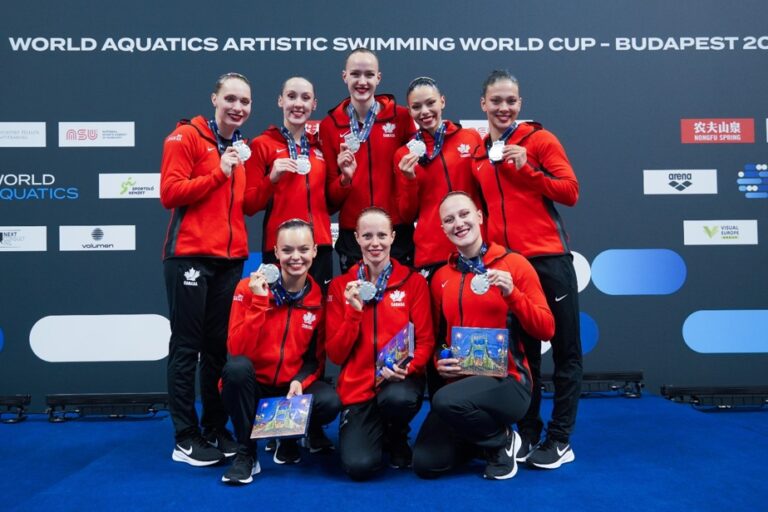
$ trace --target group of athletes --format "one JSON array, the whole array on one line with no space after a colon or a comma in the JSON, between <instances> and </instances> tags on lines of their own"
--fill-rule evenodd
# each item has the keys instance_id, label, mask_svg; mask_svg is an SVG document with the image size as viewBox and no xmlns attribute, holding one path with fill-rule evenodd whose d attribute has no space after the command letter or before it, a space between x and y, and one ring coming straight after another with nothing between
<instances>
[{"instance_id":1,"label":"group of athletes","mask_svg":"<svg viewBox=\"0 0 768 512\"><path fill-rule=\"evenodd\" d=\"M201 467L232 459L221 481L247 485L260 470L256 442L250 438L258 401L262 397L314 395L304 450L294 438L267 442L276 464L297 463L303 454L336 449L323 430L339 415L338 447L343 470L354 480L367 480L385 465L412 469L421 477L434 478L478 457L485 461L484 478L510 479L524 460L529 467L553 469L575 459L570 443L580 392L582 368L577 285L567 235L554 203L573 205L578 199L578 183L561 143L538 123L517 121L522 103L517 79L506 71L493 71L483 83L480 104L488 119L487 137L443 118L445 99L434 79L420 76L408 85L405 107L397 104L393 96L376 92L381 76L377 55L363 47L348 54L341 74L350 95L327 113L316 134L304 129L317 105L313 84L301 76L285 80L277 100L284 119L249 142L239 132L251 112L251 88L245 76L230 72L217 79L211 98L215 114L181 121L165 141L161 169L161 203L172 212L163 251L171 330L167 376L175 442L172 459ZM509 335L507 376L464 376L450 348L452 326L507 329ZM383 384L375 384L377 351L410 321L416 346L410 362L382 368ZM540 375L542 340L551 340L554 363L554 408L543 439ZM267 265L241 279L248 248L245 216L264 211L262 258ZM410 423L421 408L426 390L432 405L413 443L409 444ZM339 229L336 245L342 274L333 277L331 215L338 213ZM326 358L341 368L335 388L324 379ZM195 407L195 383L198 370L202 411L199 419ZM234 436L225 427L231 418Z\"/></svg>"}]
</instances>

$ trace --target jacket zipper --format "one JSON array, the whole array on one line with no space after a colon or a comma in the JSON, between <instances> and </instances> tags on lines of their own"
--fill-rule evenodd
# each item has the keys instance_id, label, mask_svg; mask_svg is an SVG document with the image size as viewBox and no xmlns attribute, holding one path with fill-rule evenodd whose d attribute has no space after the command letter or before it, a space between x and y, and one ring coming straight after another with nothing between
<instances>
[{"instance_id":1,"label":"jacket zipper","mask_svg":"<svg viewBox=\"0 0 768 512\"><path fill-rule=\"evenodd\" d=\"M448 188L448 192L452 192L453 190L448 170L447 164L444 157L444 156L441 150L440 155L441 160L443 167L444 173Z\"/></svg>"},{"instance_id":2,"label":"jacket zipper","mask_svg":"<svg viewBox=\"0 0 768 512\"><path fill-rule=\"evenodd\" d=\"M374 390L376 385L376 363L378 351L377 330L377 312L378 302L375 302L373 308L373 370L373 384Z\"/></svg>"},{"instance_id":3,"label":"jacket zipper","mask_svg":"<svg viewBox=\"0 0 768 512\"><path fill-rule=\"evenodd\" d=\"M459 321L459 326L463 325L463 311L462 298L464 286L465 279L467 274L462 272L458 297Z\"/></svg>"},{"instance_id":4,"label":"jacket zipper","mask_svg":"<svg viewBox=\"0 0 768 512\"><path fill-rule=\"evenodd\" d=\"M229 237L227 247L227 258L231 257L231 248L233 236L232 223L232 212L234 204L234 196L235 174L233 167L232 171L230 193L230 202L228 214L228 219Z\"/></svg>"},{"instance_id":5,"label":"jacket zipper","mask_svg":"<svg viewBox=\"0 0 768 512\"><path fill-rule=\"evenodd\" d=\"M508 236L507 220L506 216L504 202L504 195L502 185L500 179L499 172L497 164L492 163L495 173L496 180L498 188L500 193L501 199L501 206L503 223L504 231L504 237L507 247L511 248L510 241L509 243Z\"/></svg>"},{"instance_id":6,"label":"jacket zipper","mask_svg":"<svg viewBox=\"0 0 768 512\"><path fill-rule=\"evenodd\" d=\"M285 344L289 330L291 316L293 309L293 303L288 308L288 312L285 329L281 344L280 351L280 356L276 370L274 379L273 383L273 387L277 387L277 383L279 374L284 358L284 354Z\"/></svg>"},{"instance_id":7,"label":"jacket zipper","mask_svg":"<svg viewBox=\"0 0 768 512\"><path fill-rule=\"evenodd\" d=\"M368 152L369 184L370 202L370 206L374 206L374 197L373 182L373 178L372 161L373 163L372 154L372 150L370 140L370 135L369 137L367 146Z\"/></svg>"},{"instance_id":8,"label":"jacket zipper","mask_svg":"<svg viewBox=\"0 0 768 512\"><path fill-rule=\"evenodd\" d=\"M309 175L308 173L305 177L307 193L308 220L309 224L313 226L313 218L311 200L311 193Z\"/></svg>"}]
</instances>

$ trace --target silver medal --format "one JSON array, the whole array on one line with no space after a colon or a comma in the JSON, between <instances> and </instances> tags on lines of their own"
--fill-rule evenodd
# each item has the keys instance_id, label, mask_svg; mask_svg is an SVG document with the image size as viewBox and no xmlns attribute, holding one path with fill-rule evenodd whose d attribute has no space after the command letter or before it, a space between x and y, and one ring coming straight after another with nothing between
<instances>
[{"instance_id":1,"label":"silver medal","mask_svg":"<svg viewBox=\"0 0 768 512\"><path fill-rule=\"evenodd\" d=\"M426 154L427 149L425 144L422 140L412 139L406 145L408 148L410 153L415 155L420 158Z\"/></svg>"},{"instance_id":2,"label":"silver medal","mask_svg":"<svg viewBox=\"0 0 768 512\"><path fill-rule=\"evenodd\" d=\"M475 294L482 295L486 293L490 288L490 283L487 274L476 274L472 279L470 285L472 290Z\"/></svg>"},{"instance_id":3,"label":"silver medal","mask_svg":"<svg viewBox=\"0 0 768 512\"><path fill-rule=\"evenodd\" d=\"M359 150L360 146L360 142L356 135L352 133L349 133L344 136L345 143L349 150L355 153Z\"/></svg>"},{"instance_id":4,"label":"silver medal","mask_svg":"<svg viewBox=\"0 0 768 512\"><path fill-rule=\"evenodd\" d=\"M296 173L301 175L305 175L309 173L311 168L311 164L308 156L304 155L298 155L296 159L297 164L297 168Z\"/></svg>"},{"instance_id":5,"label":"silver medal","mask_svg":"<svg viewBox=\"0 0 768 512\"><path fill-rule=\"evenodd\" d=\"M500 162L503 158L503 149L506 144L502 141L497 141L493 143L493 144L488 153L489 159L493 162Z\"/></svg>"},{"instance_id":6,"label":"silver medal","mask_svg":"<svg viewBox=\"0 0 768 512\"><path fill-rule=\"evenodd\" d=\"M273 264L262 264L259 270L264 276L268 284L273 284L278 281L280 272L277 266Z\"/></svg>"},{"instance_id":7,"label":"silver medal","mask_svg":"<svg viewBox=\"0 0 768 512\"><path fill-rule=\"evenodd\" d=\"M375 297L377 291L376 287L372 282L368 281L362 281L359 290L360 298L365 302L369 301Z\"/></svg>"},{"instance_id":8,"label":"silver medal","mask_svg":"<svg viewBox=\"0 0 768 512\"><path fill-rule=\"evenodd\" d=\"M243 140L238 140L233 143L233 147L235 148L241 161L244 162L248 160L251 155L251 151L249 147L245 143Z\"/></svg>"}]
</instances>

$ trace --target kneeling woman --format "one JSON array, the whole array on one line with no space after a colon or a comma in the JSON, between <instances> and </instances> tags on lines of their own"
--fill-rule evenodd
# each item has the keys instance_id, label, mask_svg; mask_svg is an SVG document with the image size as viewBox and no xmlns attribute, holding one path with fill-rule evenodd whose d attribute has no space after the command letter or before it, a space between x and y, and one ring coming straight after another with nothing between
<instances>
[{"instance_id":1,"label":"kneeling woman","mask_svg":"<svg viewBox=\"0 0 768 512\"><path fill-rule=\"evenodd\" d=\"M390 251L395 236L391 219L386 211L372 206L363 210L357 220L355 237L361 249L363 260L331 282L327 302L327 324L332 331L328 335L327 346L329 360L341 366L337 388L343 407L340 419L339 444L343 470L355 480L366 480L382 466L383 452L388 451L390 467L399 468L410 467L412 451L408 444L409 423L420 409L423 399L425 366L432 354L434 345L428 285L420 274L390 258ZM380 386L376 386L376 362L379 350L410 322L414 327L415 350L413 359L402 367L383 368L381 374L384 379Z\"/></svg>"},{"instance_id":2,"label":"kneeling woman","mask_svg":"<svg viewBox=\"0 0 768 512\"><path fill-rule=\"evenodd\" d=\"M320 286L307 274L317 251L311 226L303 220L291 219L278 226L275 251L280 267L279 279L270 286L264 273L259 271L240 281L235 291L229 325L228 347L230 359L224 367L222 396L232 421L239 446L234 463L221 480L227 483L248 484L260 470L255 443L250 437L259 398L313 394L313 401L309 428L311 437L320 434L322 426L331 422L337 415L341 405L338 397L330 385L321 380L325 365L323 299ZM273 460L279 464L300 462L297 440L278 441Z\"/></svg>"},{"instance_id":3,"label":"kneeling woman","mask_svg":"<svg viewBox=\"0 0 768 512\"><path fill-rule=\"evenodd\" d=\"M436 368L445 383L433 396L430 412L417 436L413 460L414 471L421 477L436 477L473 457L479 448L483 450L487 463L483 477L491 479L505 479L513 477L517 471L515 456L521 445L520 436L509 427L523 416L528 409L531 393L531 378L521 339L521 329L537 339L550 339L554 332L554 320L534 269L526 259L495 244L484 244L481 234L482 214L468 195L462 192L451 192L442 200L439 211L443 230L458 251L447 264L436 272L431 282L435 325L442 326L435 339L450 346L450 333L453 326L504 329L509 330L508 375L502 378L486 376L461 376L457 359L450 356L436 360ZM472 285L472 277L485 273L485 278Z\"/></svg>"}]
</instances>

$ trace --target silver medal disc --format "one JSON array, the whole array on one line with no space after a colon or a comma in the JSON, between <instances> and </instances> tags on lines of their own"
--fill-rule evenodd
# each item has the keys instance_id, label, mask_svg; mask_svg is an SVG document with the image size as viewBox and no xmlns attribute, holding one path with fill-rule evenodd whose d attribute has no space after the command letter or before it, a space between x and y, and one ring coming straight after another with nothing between
<instances>
[{"instance_id":1,"label":"silver medal disc","mask_svg":"<svg viewBox=\"0 0 768 512\"><path fill-rule=\"evenodd\" d=\"M493 143L493 144L488 153L489 159L493 162L500 162L503 158L503 149L505 145L503 141L497 141Z\"/></svg>"},{"instance_id":2,"label":"silver medal disc","mask_svg":"<svg viewBox=\"0 0 768 512\"><path fill-rule=\"evenodd\" d=\"M487 274L476 274L472 279L470 285L472 290L475 294L482 295L486 293L489 289L490 285Z\"/></svg>"},{"instance_id":3,"label":"silver medal disc","mask_svg":"<svg viewBox=\"0 0 768 512\"><path fill-rule=\"evenodd\" d=\"M376 286L372 282L368 281L363 281L360 286L359 291L361 299L366 302L374 298L377 291Z\"/></svg>"},{"instance_id":4,"label":"silver medal disc","mask_svg":"<svg viewBox=\"0 0 768 512\"><path fill-rule=\"evenodd\" d=\"M408 142L406 146L408 147L410 153L415 155L420 158L426 154L427 149L425 144L422 140L413 139Z\"/></svg>"},{"instance_id":5,"label":"silver medal disc","mask_svg":"<svg viewBox=\"0 0 768 512\"><path fill-rule=\"evenodd\" d=\"M280 272L277 266L273 264L262 264L259 270L264 276L268 284L273 284L278 281Z\"/></svg>"},{"instance_id":6,"label":"silver medal disc","mask_svg":"<svg viewBox=\"0 0 768 512\"><path fill-rule=\"evenodd\" d=\"M311 164L309 158L305 155L298 155L296 160L297 164L297 174L304 175L308 174L311 168Z\"/></svg>"},{"instance_id":7,"label":"silver medal disc","mask_svg":"<svg viewBox=\"0 0 768 512\"><path fill-rule=\"evenodd\" d=\"M344 136L345 143L350 151L355 153L359 150L360 146L360 142L356 136L352 132Z\"/></svg>"},{"instance_id":8,"label":"silver medal disc","mask_svg":"<svg viewBox=\"0 0 768 512\"><path fill-rule=\"evenodd\" d=\"M251 156L251 152L250 148L246 145L244 141L240 140L233 142L233 146L236 150L241 161L244 162L248 160Z\"/></svg>"}]
</instances>

